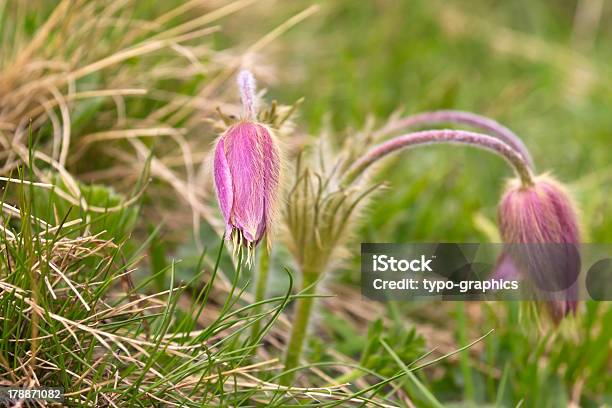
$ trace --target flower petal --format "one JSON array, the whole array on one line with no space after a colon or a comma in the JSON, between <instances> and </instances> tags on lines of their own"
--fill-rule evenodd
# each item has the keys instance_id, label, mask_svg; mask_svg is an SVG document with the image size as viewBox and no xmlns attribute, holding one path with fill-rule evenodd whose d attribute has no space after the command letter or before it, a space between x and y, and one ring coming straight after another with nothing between
<instances>
[{"instance_id":1,"label":"flower petal","mask_svg":"<svg viewBox=\"0 0 612 408\"><path fill-rule=\"evenodd\" d=\"M264 159L258 126L250 122L242 122L229 129L225 138L228 165L230 170L233 186L234 202L232 210L232 224L241 230L245 238L252 242L256 242L259 226L264 218Z\"/></svg>"},{"instance_id":2,"label":"flower petal","mask_svg":"<svg viewBox=\"0 0 612 408\"><path fill-rule=\"evenodd\" d=\"M258 240L262 237L266 230L271 229L271 224L276 215L276 211L280 178L281 165L280 160L280 154L271 134L267 129L261 126L260 132L263 146L264 162L264 218L258 230Z\"/></svg>"},{"instance_id":3,"label":"flower petal","mask_svg":"<svg viewBox=\"0 0 612 408\"><path fill-rule=\"evenodd\" d=\"M214 177L218 200L226 225L226 238L229 238L232 229L231 220L231 215L234 196L233 193L232 178L229 166L227 161L224 137L222 136L218 141L215 148L214 163Z\"/></svg>"},{"instance_id":4,"label":"flower petal","mask_svg":"<svg viewBox=\"0 0 612 408\"><path fill-rule=\"evenodd\" d=\"M519 270L513 261L510 255L506 253L502 253L499 258L495 269L490 279L500 279L504 281L518 280L521 278L521 274Z\"/></svg>"}]
</instances>

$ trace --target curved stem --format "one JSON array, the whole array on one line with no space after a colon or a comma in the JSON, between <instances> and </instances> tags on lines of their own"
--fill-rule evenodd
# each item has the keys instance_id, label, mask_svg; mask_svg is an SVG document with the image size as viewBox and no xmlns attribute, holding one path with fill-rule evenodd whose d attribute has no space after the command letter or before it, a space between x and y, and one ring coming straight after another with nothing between
<instances>
[{"instance_id":1,"label":"curved stem","mask_svg":"<svg viewBox=\"0 0 612 408\"><path fill-rule=\"evenodd\" d=\"M468 125L489 132L494 136L505 142L518 152L519 152L533 171L534 167L532 158L522 139L509 129L498 122L489 118L469 112L454 110L442 110L438 111L425 112L413 115L391 122L380 130L375 133L375 137L380 137L406 128L427 125L432 125L446 123L455 123Z\"/></svg>"},{"instance_id":2,"label":"curved stem","mask_svg":"<svg viewBox=\"0 0 612 408\"><path fill-rule=\"evenodd\" d=\"M479 133L459 130L429 130L405 134L386 141L376 146L364 155L349 168L344 179L345 184L352 182L371 165L389 154L402 149L415 146L440 143L457 144L464 144L469 145L493 152L504 158L514 169L524 186L533 185L533 176L529 167L521 155L507 144L491 136Z\"/></svg>"}]
</instances>

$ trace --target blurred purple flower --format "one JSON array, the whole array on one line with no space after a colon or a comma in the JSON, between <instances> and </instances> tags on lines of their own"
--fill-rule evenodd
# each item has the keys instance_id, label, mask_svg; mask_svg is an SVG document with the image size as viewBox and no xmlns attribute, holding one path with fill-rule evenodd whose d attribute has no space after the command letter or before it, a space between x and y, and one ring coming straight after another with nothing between
<instances>
[{"instance_id":1,"label":"blurred purple flower","mask_svg":"<svg viewBox=\"0 0 612 408\"><path fill-rule=\"evenodd\" d=\"M576 313L578 287L577 278L580 271L580 258L577 247L580 239L576 210L570 196L560 184L548 176L540 176L534 179L534 184L529 186L522 185L517 181L512 182L508 187L500 202L498 214L501 237L505 244L504 251L499 260L495 277L507 279L527 278L546 301L551 317L557 322L570 313Z\"/></svg>"}]
</instances>

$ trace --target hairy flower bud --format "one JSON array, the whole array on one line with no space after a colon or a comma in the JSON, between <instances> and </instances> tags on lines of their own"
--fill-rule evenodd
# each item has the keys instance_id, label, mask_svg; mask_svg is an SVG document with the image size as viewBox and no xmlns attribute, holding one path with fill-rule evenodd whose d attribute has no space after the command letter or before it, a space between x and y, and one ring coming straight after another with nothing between
<instances>
[{"instance_id":1,"label":"hairy flower bud","mask_svg":"<svg viewBox=\"0 0 612 408\"><path fill-rule=\"evenodd\" d=\"M241 122L229 128L219 139L215 148L214 167L215 183L219 204L225 220L227 238L232 238L248 246L254 246L260 241L269 228L272 217L275 212L280 173L280 158L278 149L270 132L265 126L252 122Z\"/></svg>"},{"instance_id":2,"label":"hairy flower bud","mask_svg":"<svg viewBox=\"0 0 612 408\"><path fill-rule=\"evenodd\" d=\"M544 295L551 316L557 322L571 312L575 312L578 288L577 280L580 269L580 258L577 247L580 238L576 210L569 195L561 185L548 176L539 176L534 179L534 185L524 186L517 180L510 183L500 202L498 216L501 236L505 246L505 251L500 258L496 275L505 277L527 278L539 293Z\"/></svg>"},{"instance_id":3,"label":"hairy flower bud","mask_svg":"<svg viewBox=\"0 0 612 408\"><path fill-rule=\"evenodd\" d=\"M270 225L276 210L276 206L281 168L279 149L271 132L266 126L255 121L254 103L256 99L254 93L254 81L250 73L244 71L238 76L246 118L228 128L218 140L214 151L214 174L217 196L226 226L226 238L234 241L236 250L240 244L246 246L250 253L270 229Z\"/></svg>"}]
</instances>

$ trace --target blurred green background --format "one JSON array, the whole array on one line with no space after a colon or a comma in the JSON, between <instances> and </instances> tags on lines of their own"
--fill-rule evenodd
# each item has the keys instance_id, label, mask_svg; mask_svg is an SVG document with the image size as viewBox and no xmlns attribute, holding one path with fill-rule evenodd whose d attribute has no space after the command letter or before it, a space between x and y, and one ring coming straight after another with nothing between
<instances>
[{"instance_id":1,"label":"blurred green background","mask_svg":"<svg viewBox=\"0 0 612 408\"><path fill-rule=\"evenodd\" d=\"M283 36L261 59L263 66L271 65L277 80L269 86L269 96L288 103L305 95L299 124L314 136L328 130L349 138L374 115L379 126L401 106L406 114L435 109L455 109L471 111L497 119L522 137L533 155L537 172L550 172L569 186L581 208L585 242L612 243L612 160L612 3L595 1L385 1L344 1L322 2L321 11ZM572 335L539 333L537 328L525 326L519 305L504 305L505 317L483 304L461 304L389 305L387 311L404 333L414 323L418 333L425 333L431 324L460 344L492 327L496 329L483 350L462 358L459 365L450 364L445 372L422 379L438 399L447 402L462 400L461 406L488 405L549 407L573 405L596 406L610 402L611 313L607 303L590 303L583 309L581 322L573 326ZM497 202L510 171L499 158L465 148L435 146L405 152L391 160L382 178L391 182L393 187L372 205L362 224L362 233L350 248L355 258L332 279L358 286L358 242L408 242L419 241L474 242L495 240ZM310 4L306 1L271 3L268 9L243 13L218 39L221 44L248 43L254 29L271 28ZM311 359L328 346L355 356L367 340L333 311L322 310L328 338L311 341ZM429 335L428 349L445 340L445 335ZM387 337L401 343L401 334L390 332Z\"/></svg>"},{"instance_id":2,"label":"blurred green background","mask_svg":"<svg viewBox=\"0 0 612 408\"><path fill-rule=\"evenodd\" d=\"M344 1L322 2L321 11L283 36L270 51L273 60L263 62L274 66L279 81L269 89L271 97L287 102L305 95L306 101L301 109L301 124L315 135L328 125L348 138L352 129L361 129L369 115L374 115L380 123L401 106L406 114L435 109L457 109L477 112L500 121L522 137L532 153L538 172L550 171L562 181L570 184L584 213L585 239L597 242L610 242L612 238L612 220L603 216L611 212L609 199L612 183L612 164L610 157L612 138L612 31L610 3L595 1L565 2L543 1ZM426 240L473 241L487 238L475 218L494 221L496 204L509 170L498 158L465 149L442 147L429 147L404 153L393 162L384 178L391 181L395 188L374 206L365 228L366 238L373 241L405 241ZM249 11L241 17L253 24L236 24L223 34L235 35L231 42L246 41L253 36L251 26L260 33L263 27L271 27L311 3L301 2L271 3L268 11Z\"/></svg>"}]
</instances>

